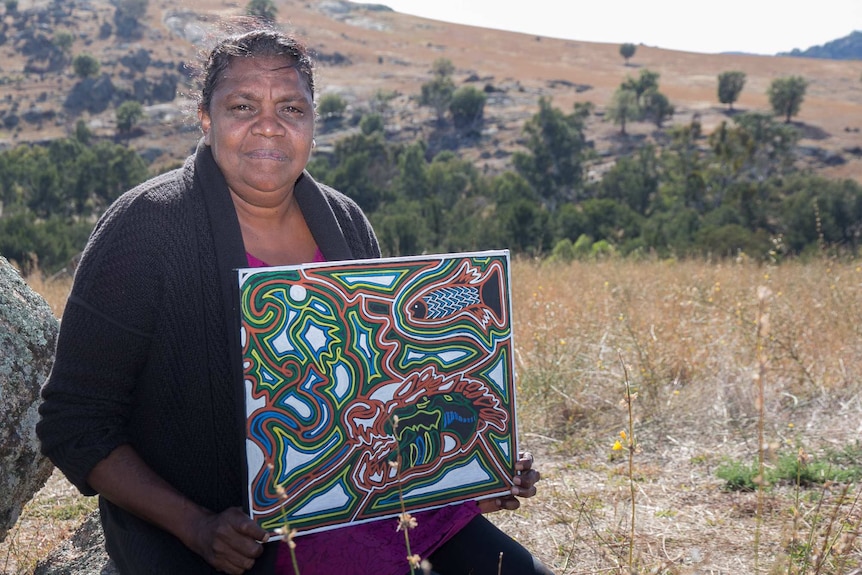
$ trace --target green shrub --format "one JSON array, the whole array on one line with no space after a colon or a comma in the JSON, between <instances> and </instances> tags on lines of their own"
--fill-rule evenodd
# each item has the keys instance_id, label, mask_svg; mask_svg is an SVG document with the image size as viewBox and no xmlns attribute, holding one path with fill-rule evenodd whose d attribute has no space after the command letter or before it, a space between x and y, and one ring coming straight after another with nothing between
<instances>
[{"instance_id":1,"label":"green shrub","mask_svg":"<svg viewBox=\"0 0 862 575\"><path fill-rule=\"evenodd\" d=\"M345 112L347 108L347 102L339 94L325 94L320 99L317 106L318 117L323 121L324 125L338 124L343 120Z\"/></svg>"},{"instance_id":2,"label":"green shrub","mask_svg":"<svg viewBox=\"0 0 862 575\"><path fill-rule=\"evenodd\" d=\"M551 257L551 261L567 263L575 259L576 255L573 243L568 238L564 238L556 243L552 251Z\"/></svg>"},{"instance_id":3,"label":"green shrub","mask_svg":"<svg viewBox=\"0 0 862 575\"><path fill-rule=\"evenodd\" d=\"M100 71L100 62L93 56L89 54L80 54L74 58L72 63L75 74L81 78L96 77Z\"/></svg>"},{"instance_id":4,"label":"green shrub","mask_svg":"<svg viewBox=\"0 0 862 575\"><path fill-rule=\"evenodd\" d=\"M127 100L120 105L116 110L116 114L117 128L119 132L125 134L131 132L132 128L136 125L143 115L143 107L139 102L132 100Z\"/></svg>"},{"instance_id":5,"label":"green shrub","mask_svg":"<svg viewBox=\"0 0 862 575\"><path fill-rule=\"evenodd\" d=\"M486 97L485 93L471 86L465 86L456 90L453 95L449 106L449 110L452 116L453 122L456 129L467 131L476 131L483 121L484 108L486 101Z\"/></svg>"},{"instance_id":6,"label":"green shrub","mask_svg":"<svg viewBox=\"0 0 862 575\"><path fill-rule=\"evenodd\" d=\"M809 487L830 482L844 483L857 481L862 478L862 452L857 441L857 445L838 452L827 453L821 458L803 455L803 451L779 453L773 464L765 467L765 486L782 484ZM716 471L716 476L725 481L724 489L731 491L754 491L757 487L758 467L756 463L749 464L739 461L730 460L721 464Z\"/></svg>"},{"instance_id":7,"label":"green shrub","mask_svg":"<svg viewBox=\"0 0 862 575\"><path fill-rule=\"evenodd\" d=\"M612 256L615 252L615 247L606 240L602 239L594 243L591 248L591 256L595 259L607 257Z\"/></svg>"},{"instance_id":8,"label":"green shrub","mask_svg":"<svg viewBox=\"0 0 862 575\"><path fill-rule=\"evenodd\" d=\"M758 467L756 463L752 464L746 464L739 461L727 461L718 467L716 471L716 476L725 481L724 489L728 491L754 491L757 487L755 479L758 474Z\"/></svg>"},{"instance_id":9,"label":"green shrub","mask_svg":"<svg viewBox=\"0 0 862 575\"><path fill-rule=\"evenodd\" d=\"M573 251L576 257L583 258L592 254L593 238L585 234L581 234L574 243L573 247Z\"/></svg>"},{"instance_id":10,"label":"green shrub","mask_svg":"<svg viewBox=\"0 0 862 575\"><path fill-rule=\"evenodd\" d=\"M360 121L359 126L362 133L366 135L370 135L376 132L384 133L384 124L383 117L377 113L363 115Z\"/></svg>"}]
</instances>

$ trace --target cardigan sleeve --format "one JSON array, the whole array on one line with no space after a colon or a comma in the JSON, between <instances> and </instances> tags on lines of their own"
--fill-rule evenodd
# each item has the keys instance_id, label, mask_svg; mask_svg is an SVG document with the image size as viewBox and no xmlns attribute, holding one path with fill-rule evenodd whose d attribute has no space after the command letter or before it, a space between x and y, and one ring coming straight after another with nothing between
<instances>
[{"instance_id":1,"label":"cardigan sleeve","mask_svg":"<svg viewBox=\"0 0 862 575\"><path fill-rule=\"evenodd\" d=\"M135 379L147 360L160 294L160 260L156 243L158 237L157 210L150 209L143 193L128 193L109 209L94 229L76 273L75 281L63 314L53 368L42 394L37 430L42 450L79 490L86 495L96 494L86 481L93 467L119 445L129 442L127 423L135 395Z\"/></svg>"},{"instance_id":2,"label":"cardigan sleeve","mask_svg":"<svg viewBox=\"0 0 862 575\"><path fill-rule=\"evenodd\" d=\"M371 259L380 257L381 253L376 235L367 217L355 201L337 190L323 184L318 184L336 218L354 259Z\"/></svg>"},{"instance_id":3,"label":"cardigan sleeve","mask_svg":"<svg viewBox=\"0 0 862 575\"><path fill-rule=\"evenodd\" d=\"M377 237L370 223L365 215L355 203L352 203L353 212L351 217L354 227L355 241L359 248L355 250L357 257L366 258L379 258L381 253ZM354 249L353 244L350 249Z\"/></svg>"}]
</instances>

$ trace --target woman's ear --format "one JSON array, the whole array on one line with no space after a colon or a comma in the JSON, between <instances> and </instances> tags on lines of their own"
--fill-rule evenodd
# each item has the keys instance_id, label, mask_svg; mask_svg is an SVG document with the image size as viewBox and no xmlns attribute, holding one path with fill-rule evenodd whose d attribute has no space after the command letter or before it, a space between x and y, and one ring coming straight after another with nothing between
<instances>
[{"instance_id":1,"label":"woman's ear","mask_svg":"<svg viewBox=\"0 0 862 575\"><path fill-rule=\"evenodd\" d=\"M197 111L200 127L204 135L204 143L210 145L209 139L209 135L211 124L211 118L209 114L200 106Z\"/></svg>"}]
</instances>

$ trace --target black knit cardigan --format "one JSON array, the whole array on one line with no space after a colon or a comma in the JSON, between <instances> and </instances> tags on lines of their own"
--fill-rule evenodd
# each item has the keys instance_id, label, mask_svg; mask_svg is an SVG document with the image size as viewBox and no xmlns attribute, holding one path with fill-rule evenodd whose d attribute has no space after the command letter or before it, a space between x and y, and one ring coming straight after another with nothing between
<instances>
[{"instance_id":1,"label":"black knit cardigan","mask_svg":"<svg viewBox=\"0 0 862 575\"><path fill-rule=\"evenodd\" d=\"M94 229L79 266L63 317L52 374L44 388L37 431L43 451L83 494L95 493L85 480L94 466L120 444L131 444L154 471L195 502L217 513L231 506L245 506L244 421L236 268L248 267L239 225L227 185L208 147L201 143L182 168L163 174L126 193L111 206ZM100 508L107 549L122 573L213 573L209 566L174 537L101 499ZM295 187L295 197L314 238L327 261L380 257L379 246L369 223L354 201L302 174ZM256 571L265 572L270 560L260 560ZM272 544L265 555L272 559Z\"/></svg>"}]
</instances>

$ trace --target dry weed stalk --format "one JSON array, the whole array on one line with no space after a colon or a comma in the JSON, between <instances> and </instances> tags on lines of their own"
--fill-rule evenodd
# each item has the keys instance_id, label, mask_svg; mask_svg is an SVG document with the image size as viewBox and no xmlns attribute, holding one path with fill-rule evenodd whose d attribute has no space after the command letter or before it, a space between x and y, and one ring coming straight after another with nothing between
<instances>
[{"instance_id":1,"label":"dry weed stalk","mask_svg":"<svg viewBox=\"0 0 862 575\"><path fill-rule=\"evenodd\" d=\"M634 555L636 520L636 489L634 477L634 457L637 447L634 430L633 402L638 395L632 391L627 368L620 352L618 358L624 374L625 395L624 400L628 417L627 434L623 431L622 438L626 443L628 462L628 477L631 505L630 528L628 551L628 566L630 572L634 573Z\"/></svg>"},{"instance_id":2,"label":"dry weed stalk","mask_svg":"<svg viewBox=\"0 0 862 575\"><path fill-rule=\"evenodd\" d=\"M756 326L755 349L757 361L757 370L754 375L757 397L756 406L758 414L757 423L758 449L758 474L755 480L757 487L757 502L755 524L754 547L754 567L755 573L759 573L760 542L763 519L764 500L767 483L765 472L765 459L767 449L764 430L765 422L765 383L768 361L764 348L764 342L769 336L769 299L772 293L766 286L760 286L757 290L758 305Z\"/></svg>"},{"instance_id":3,"label":"dry weed stalk","mask_svg":"<svg viewBox=\"0 0 862 575\"><path fill-rule=\"evenodd\" d=\"M844 575L862 572L858 570L862 564L862 550L858 546L862 524L862 510L860 506L861 489L851 498L850 491L852 484L844 484L832 502L829 510L830 493L837 487L832 482L825 482L821 489L816 503L812 509L804 513L801 507L792 509L794 513L793 530L787 545L788 553L783 559L786 563L785 574L790 575ZM800 535L800 521L803 517L809 523L804 537Z\"/></svg>"},{"instance_id":4,"label":"dry weed stalk","mask_svg":"<svg viewBox=\"0 0 862 575\"><path fill-rule=\"evenodd\" d=\"M287 516L286 507L288 496L284 487L280 484L276 486L276 490L282 502L281 511L282 526L276 532L283 537L283 540L288 547L291 558L292 566L295 575L300 575L300 571L295 551L296 547L295 538L297 531L295 528L291 528ZM275 469L271 462L268 466L271 472Z\"/></svg>"},{"instance_id":5,"label":"dry weed stalk","mask_svg":"<svg viewBox=\"0 0 862 575\"><path fill-rule=\"evenodd\" d=\"M402 461L399 438L398 437L398 427L399 419L397 415L393 415L391 420L393 437L395 442L395 450L396 460L389 462L390 467L395 468L401 512L399 516L396 531L403 531L407 555L407 561L409 565L411 575L415 575L415 569L421 567L424 563L420 556L411 552L409 535L409 531L417 526L417 521L407 512L403 496L403 489L401 477L401 465Z\"/></svg>"},{"instance_id":6,"label":"dry weed stalk","mask_svg":"<svg viewBox=\"0 0 862 575\"><path fill-rule=\"evenodd\" d=\"M840 516L843 504L847 501L850 484L843 486L837 501L828 517L820 548L814 556L814 575L820 575L832 559L837 557L842 565L846 563L850 551L853 547L853 543L859 536L859 528L862 517L855 519L855 525L849 531L845 531L846 523ZM859 500L859 493L854 499L847 517L852 517ZM844 570L843 566L831 572L841 574ZM839 543L842 538L846 539L840 546Z\"/></svg>"}]
</instances>

